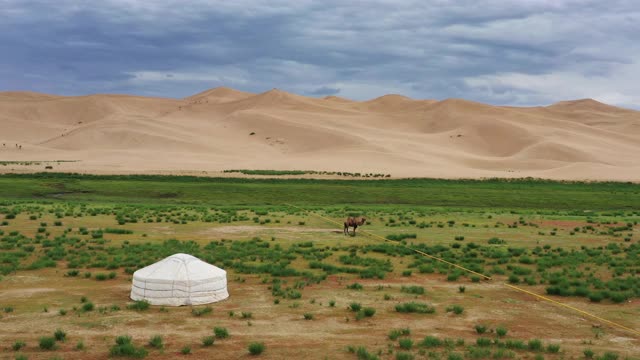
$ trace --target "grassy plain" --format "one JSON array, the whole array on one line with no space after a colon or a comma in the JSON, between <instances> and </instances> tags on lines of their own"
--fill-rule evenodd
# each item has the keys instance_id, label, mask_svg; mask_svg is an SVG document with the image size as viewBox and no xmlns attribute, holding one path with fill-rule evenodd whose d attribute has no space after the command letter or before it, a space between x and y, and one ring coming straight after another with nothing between
<instances>
[{"instance_id":1,"label":"grassy plain","mask_svg":"<svg viewBox=\"0 0 640 360\"><path fill-rule=\"evenodd\" d=\"M532 180L513 181L381 180L264 180L137 176L35 175L0 175L0 358L102 358L123 354L169 359L181 356L233 358L386 359L444 359L577 358L620 359L640 357L640 339L633 333L611 327L505 287L502 282L509 282L635 329L640 329L640 247L638 243L640 186L626 183L561 183ZM208 306L136 310L128 298L132 272L177 251L190 253L228 270L230 299ZM361 215L370 220L365 229L392 240L386 242L363 235L343 236L342 229L316 215L340 222L346 215ZM411 252L408 245L493 277L489 282ZM64 341L55 341L52 349L42 349L41 337L54 337L57 328L65 332Z\"/></svg>"}]
</instances>

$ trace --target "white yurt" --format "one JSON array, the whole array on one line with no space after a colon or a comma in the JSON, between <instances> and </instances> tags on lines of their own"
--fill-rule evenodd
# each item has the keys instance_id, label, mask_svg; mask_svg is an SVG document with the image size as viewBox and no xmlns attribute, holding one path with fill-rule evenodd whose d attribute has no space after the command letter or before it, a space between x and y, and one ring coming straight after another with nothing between
<instances>
[{"instance_id":1,"label":"white yurt","mask_svg":"<svg viewBox=\"0 0 640 360\"><path fill-rule=\"evenodd\" d=\"M180 306L185 305L198 305L216 302L228 298L226 271L205 262L191 255L179 253L168 257L158 262L136 271L133 275L133 282L130 296L132 300L145 300L154 305Z\"/></svg>"}]
</instances>

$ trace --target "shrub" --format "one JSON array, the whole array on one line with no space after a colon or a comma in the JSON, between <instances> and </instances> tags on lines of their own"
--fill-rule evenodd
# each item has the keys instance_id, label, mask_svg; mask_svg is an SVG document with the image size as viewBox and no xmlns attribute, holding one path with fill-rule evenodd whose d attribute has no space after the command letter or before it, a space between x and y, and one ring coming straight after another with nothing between
<instances>
[{"instance_id":1,"label":"shrub","mask_svg":"<svg viewBox=\"0 0 640 360\"><path fill-rule=\"evenodd\" d=\"M538 339L531 339L533 340L529 340L527 344L528 349L532 351L540 351L543 349L543 345L541 341Z\"/></svg>"},{"instance_id":2,"label":"shrub","mask_svg":"<svg viewBox=\"0 0 640 360\"><path fill-rule=\"evenodd\" d=\"M558 353L560 349L560 345L556 344L549 344L547 347L547 352L552 353Z\"/></svg>"},{"instance_id":3,"label":"shrub","mask_svg":"<svg viewBox=\"0 0 640 360\"><path fill-rule=\"evenodd\" d=\"M523 341L519 340L507 340L505 344L505 346L509 349L515 349L522 350L526 349L526 346Z\"/></svg>"},{"instance_id":4,"label":"shrub","mask_svg":"<svg viewBox=\"0 0 640 360\"><path fill-rule=\"evenodd\" d=\"M459 286L458 291L459 289L459 293L464 293L466 289L466 287L464 286Z\"/></svg>"},{"instance_id":5,"label":"shrub","mask_svg":"<svg viewBox=\"0 0 640 360\"><path fill-rule=\"evenodd\" d=\"M24 341L17 341L12 345L12 349L15 351L18 351L27 345L26 344Z\"/></svg>"},{"instance_id":6,"label":"shrub","mask_svg":"<svg viewBox=\"0 0 640 360\"><path fill-rule=\"evenodd\" d=\"M505 244L506 242L507 241L494 237L488 240L488 244L494 244L492 245L501 244Z\"/></svg>"},{"instance_id":7,"label":"shrub","mask_svg":"<svg viewBox=\"0 0 640 360\"><path fill-rule=\"evenodd\" d=\"M227 338L229 337L229 333L227 329L223 327L214 327L214 333L216 338L221 339Z\"/></svg>"},{"instance_id":8,"label":"shrub","mask_svg":"<svg viewBox=\"0 0 640 360\"><path fill-rule=\"evenodd\" d=\"M98 281L102 281L107 280L108 276L106 274L100 273L98 274L96 274L94 278Z\"/></svg>"},{"instance_id":9,"label":"shrub","mask_svg":"<svg viewBox=\"0 0 640 360\"><path fill-rule=\"evenodd\" d=\"M425 291L423 287L419 286L402 286L401 288L401 292L403 292L411 294L421 295L425 293Z\"/></svg>"},{"instance_id":10,"label":"shrub","mask_svg":"<svg viewBox=\"0 0 640 360\"><path fill-rule=\"evenodd\" d=\"M132 303L127 305L127 309L131 310L142 311L146 310L150 307L150 303L148 301L144 300L137 300Z\"/></svg>"},{"instance_id":11,"label":"shrub","mask_svg":"<svg viewBox=\"0 0 640 360\"><path fill-rule=\"evenodd\" d=\"M496 329L496 334L500 337L505 337L508 331L505 327L501 326L498 326Z\"/></svg>"},{"instance_id":12,"label":"shrub","mask_svg":"<svg viewBox=\"0 0 640 360\"><path fill-rule=\"evenodd\" d=\"M482 334L486 333L487 329L487 327L488 326L479 324L475 326L475 329L478 334Z\"/></svg>"},{"instance_id":13,"label":"shrub","mask_svg":"<svg viewBox=\"0 0 640 360\"><path fill-rule=\"evenodd\" d=\"M265 348L265 347L264 343L260 342L252 342L254 343L250 343L248 347L249 353L252 355L259 355L264 352Z\"/></svg>"},{"instance_id":14,"label":"shrub","mask_svg":"<svg viewBox=\"0 0 640 360\"><path fill-rule=\"evenodd\" d=\"M413 340L409 338L401 338L399 341L399 345L402 349L409 350L413 347Z\"/></svg>"},{"instance_id":15,"label":"shrub","mask_svg":"<svg viewBox=\"0 0 640 360\"><path fill-rule=\"evenodd\" d=\"M373 317L376 312L377 311L373 308L369 307L365 307L363 310L363 313L365 317Z\"/></svg>"},{"instance_id":16,"label":"shrub","mask_svg":"<svg viewBox=\"0 0 640 360\"><path fill-rule=\"evenodd\" d=\"M599 302L603 300L604 296L602 293L603 292L593 292L588 296L591 302Z\"/></svg>"},{"instance_id":17,"label":"shrub","mask_svg":"<svg viewBox=\"0 0 640 360\"><path fill-rule=\"evenodd\" d=\"M464 308L462 306L458 305L453 305L451 306L446 308L446 312L452 312L458 315L462 314L464 312Z\"/></svg>"},{"instance_id":18,"label":"shrub","mask_svg":"<svg viewBox=\"0 0 640 360\"><path fill-rule=\"evenodd\" d=\"M199 317L203 315L208 314L212 312L212 308L208 306L207 306L203 308L192 308L192 315Z\"/></svg>"},{"instance_id":19,"label":"shrub","mask_svg":"<svg viewBox=\"0 0 640 360\"><path fill-rule=\"evenodd\" d=\"M426 336L420 344L420 345L428 348L441 346L442 345L442 341L439 339L433 336Z\"/></svg>"},{"instance_id":20,"label":"shrub","mask_svg":"<svg viewBox=\"0 0 640 360\"><path fill-rule=\"evenodd\" d=\"M82 311L87 312L93 311L95 306L94 305L92 302L85 302L82 306Z\"/></svg>"},{"instance_id":21,"label":"shrub","mask_svg":"<svg viewBox=\"0 0 640 360\"><path fill-rule=\"evenodd\" d=\"M53 337L41 337L39 340L39 345L40 349L47 350L52 350L56 348L56 339Z\"/></svg>"},{"instance_id":22,"label":"shrub","mask_svg":"<svg viewBox=\"0 0 640 360\"><path fill-rule=\"evenodd\" d=\"M66 332L60 329L58 329L54 332L54 336L57 341L65 341L66 337Z\"/></svg>"},{"instance_id":23,"label":"shrub","mask_svg":"<svg viewBox=\"0 0 640 360\"><path fill-rule=\"evenodd\" d=\"M417 237L417 235L412 233L413 234L390 234L385 237L389 240L396 241L402 241L402 240L411 238L412 239L416 239Z\"/></svg>"},{"instance_id":24,"label":"shrub","mask_svg":"<svg viewBox=\"0 0 640 360\"><path fill-rule=\"evenodd\" d=\"M6 313L10 313L14 311L14 308L10 306L6 306L8 307L4 307L3 310Z\"/></svg>"},{"instance_id":25,"label":"shrub","mask_svg":"<svg viewBox=\"0 0 640 360\"><path fill-rule=\"evenodd\" d=\"M241 317L244 319L251 319L252 317L252 313L250 312L241 312Z\"/></svg>"},{"instance_id":26,"label":"shrub","mask_svg":"<svg viewBox=\"0 0 640 360\"><path fill-rule=\"evenodd\" d=\"M349 309L354 312L356 312L360 311L362 307L360 303L359 303L354 302L349 305Z\"/></svg>"},{"instance_id":27,"label":"shrub","mask_svg":"<svg viewBox=\"0 0 640 360\"><path fill-rule=\"evenodd\" d=\"M595 354L591 349L586 349L583 351L584 357L588 359L592 359Z\"/></svg>"},{"instance_id":28,"label":"shrub","mask_svg":"<svg viewBox=\"0 0 640 360\"><path fill-rule=\"evenodd\" d=\"M189 346L184 346L181 350L181 352L183 355L187 355L191 354L191 347Z\"/></svg>"},{"instance_id":29,"label":"shrub","mask_svg":"<svg viewBox=\"0 0 640 360\"><path fill-rule=\"evenodd\" d=\"M207 336L203 338L202 341L203 346L208 347L213 345L215 341L215 337L213 336Z\"/></svg>"},{"instance_id":30,"label":"shrub","mask_svg":"<svg viewBox=\"0 0 640 360\"><path fill-rule=\"evenodd\" d=\"M617 353L611 352L605 352L602 358L602 360L617 360L619 356L618 355Z\"/></svg>"},{"instance_id":31,"label":"shrub","mask_svg":"<svg viewBox=\"0 0 640 360\"><path fill-rule=\"evenodd\" d=\"M82 341L83 340L79 341L76 345L75 349L78 350L84 350L85 348L84 342Z\"/></svg>"},{"instance_id":32,"label":"shrub","mask_svg":"<svg viewBox=\"0 0 640 360\"><path fill-rule=\"evenodd\" d=\"M162 349L164 346L162 336L158 335L155 335L150 339L148 344L152 347L158 349Z\"/></svg>"},{"instance_id":33,"label":"shrub","mask_svg":"<svg viewBox=\"0 0 640 360\"><path fill-rule=\"evenodd\" d=\"M406 277L410 277L412 275L412 271L410 270L406 270L402 272L402 276Z\"/></svg>"},{"instance_id":34,"label":"shrub","mask_svg":"<svg viewBox=\"0 0 640 360\"><path fill-rule=\"evenodd\" d=\"M357 290L362 290L363 288L364 287L360 284L356 282L356 283L351 284L347 286L348 289Z\"/></svg>"},{"instance_id":35,"label":"shrub","mask_svg":"<svg viewBox=\"0 0 640 360\"><path fill-rule=\"evenodd\" d=\"M414 359L414 355L410 353L404 352L397 352L396 355L395 359L398 360L412 360Z\"/></svg>"},{"instance_id":36,"label":"shrub","mask_svg":"<svg viewBox=\"0 0 640 360\"><path fill-rule=\"evenodd\" d=\"M476 344L481 347L487 347L491 345L491 340L488 338L481 337L476 340Z\"/></svg>"},{"instance_id":37,"label":"shrub","mask_svg":"<svg viewBox=\"0 0 640 360\"><path fill-rule=\"evenodd\" d=\"M330 300L329 302L329 306L331 307L335 307L336 301L334 300Z\"/></svg>"},{"instance_id":38,"label":"shrub","mask_svg":"<svg viewBox=\"0 0 640 360\"><path fill-rule=\"evenodd\" d=\"M70 277L74 277L78 276L79 272L79 270L73 269L74 270L69 270L66 274L66 276Z\"/></svg>"},{"instance_id":39,"label":"shrub","mask_svg":"<svg viewBox=\"0 0 640 360\"><path fill-rule=\"evenodd\" d=\"M313 314L309 313L306 313L303 315L305 320L313 320L313 316L314 318Z\"/></svg>"},{"instance_id":40,"label":"shrub","mask_svg":"<svg viewBox=\"0 0 640 360\"><path fill-rule=\"evenodd\" d=\"M361 346L355 350L358 360L377 360L380 359L376 356L368 352L365 347Z\"/></svg>"},{"instance_id":41,"label":"shrub","mask_svg":"<svg viewBox=\"0 0 640 360\"><path fill-rule=\"evenodd\" d=\"M435 313L435 308L425 303L415 302L410 302L408 303L399 304L395 306L395 311L403 313L426 313L430 314Z\"/></svg>"},{"instance_id":42,"label":"shrub","mask_svg":"<svg viewBox=\"0 0 640 360\"><path fill-rule=\"evenodd\" d=\"M128 336L120 336L116 337L115 342L116 344L110 348L110 356L117 357L126 357L143 358L147 356L148 352L144 348L140 347L136 347L132 342L132 337Z\"/></svg>"}]
</instances>

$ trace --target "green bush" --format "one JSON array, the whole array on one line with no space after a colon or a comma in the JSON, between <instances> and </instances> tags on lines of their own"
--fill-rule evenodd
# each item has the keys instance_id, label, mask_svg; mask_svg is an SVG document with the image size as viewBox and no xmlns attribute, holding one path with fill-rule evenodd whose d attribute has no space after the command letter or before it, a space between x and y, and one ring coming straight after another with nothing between
<instances>
[{"instance_id":1,"label":"green bush","mask_svg":"<svg viewBox=\"0 0 640 360\"><path fill-rule=\"evenodd\" d=\"M148 352L142 347L136 347L132 342L132 337L128 336L120 336L116 337L115 342L116 344L110 348L110 356L115 357L124 357L143 358L147 356Z\"/></svg>"},{"instance_id":2,"label":"green bush","mask_svg":"<svg viewBox=\"0 0 640 360\"><path fill-rule=\"evenodd\" d=\"M475 325L475 329L478 334L482 334L486 333L487 329L487 327L486 325L478 324L479 325Z\"/></svg>"},{"instance_id":3,"label":"green bush","mask_svg":"<svg viewBox=\"0 0 640 360\"><path fill-rule=\"evenodd\" d=\"M56 348L56 339L53 337L41 337L39 340L39 345L40 349L47 350L52 350Z\"/></svg>"},{"instance_id":4,"label":"green bush","mask_svg":"<svg viewBox=\"0 0 640 360\"><path fill-rule=\"evenodd\" d=\"M586 359L592 359L595 354L591 349L585 349L583 352L584 355Z\"/></svg>"},{"instance_id":5,"label":"green bush","mask_svg":"<svg viewBox=\"0 0 640 360\"><path fill-rule=\"evenodd\" d=\"M209 306L205 306L207 307L199 308L192 308L192 315L196 316L197 317L211 313L214 310Z\"/></svg>"},{"instance_id":6,"label":"green bush","mask_svg":"<svg viewBox=\"0 0 640 360\"><path fill-rule=\"evenodd\" d=\"M85 302L82 306L82 311L87 312L93 311L94 309L94 304L91 302Z\"/></svg>"},{"instance_id":7,"label":"green bush","mask_svg":"<svg viewBox=\"0 0 640 360\"><path fill-rule=\"evenodd\" d=\"M426 336L420 344L421 346L429 348L441 346L443 343L441 340L433 336Z\"/></svg>"},{"instance_id":8,"label":"green bush","mask_svg":"<svg viewBox=\"0 0 640 360\"><path fill-rule=\"evenodd\" d=\"M369 307L366 307L362 310L365 317L373 317L376 312L377 311L373 308Z\"/></svg>"},{"instance_id":9,"label":"green bush","mask_svg":"<svg viewBox=\"0 0 640 360\"><path fill-rule=\"evenodd\" d=\"M158 335L156 335L150 338L148 345L152 347L157 349L161 349L164 347L163 340L162 336Z\"/></svg>"},{"instance_id":10,"label":"green bush","mask_svg":"<svg viewBox=\"0 0 640 360\"><path fill-rule=\"evenodd\" d=\"M402 286L401 288L401 292L403 292L411 294L421 295L425 293L425 291L424 287L419 286L415 286L411 285L413 286Z\"/></svg>"},{"instance_id":11,"label":"green bush","mask_svg":"<svg viewBox=\"0 0 640 360\"><path fill-rule=\"evenodd\" d=\"M202 339L202 343L204 347L208 347L213 345L215 341L215 337L213 336L206 336Z\"/></svg>"},{"instance_id":12,"label":"green bush","mask_svg":"<svg viewBox=\"0 0 640 360\"><path fill-rule=\"evenodd\" d=\"M397 352L395 358L397 360L414 360L414 355L410 353L406 352Z\"/></svg>"},{"instance_id":13,"label":"green bush","mask_svg":"<svg viewBox=\"0 0 640 360\"><path fill-rule=\"evenodd\" d=\"M181 350L181 352L183 355L187 355L191 354L191 347L189 346L184 346Z\"/></svg>"},{"instance_id":14,"label":"green bush","mask_svg":"<svg viewBox=\"0 0 640 360\"><path fill-rule=\"evenodd\" d=\"M227 338L229 337L229 333L227 329L223 327L214 327L214 333L216 338L221 339Z\"/></svg>"},{"instance_id":15,"label":"green bush","mask_svg":"<svg viewBox=\"0 0 640 360\"><path fill-rule=\"evenodd\" d=\"M127 305L127 309L131 310L142 311L148 310L150 306L149 302L145 300L137 300Z\"/></svg>"},{"instance_id":16,"label":"green bush","mask_svg":"<svg viewBox=\"0 0 640 360\"><path fill-rule=\"evenodd\" d=\"M349 305L349 309L354 312L356 312L360 311L362 307L360 303L359 303L354 302Z\"/></svg>"},{"instance_id":17,"label":"green bush","mask_svg":"<svg viewBox=\"0 0 640 360\"><path fill-rule=\"evenodd\" d=\"M12 346L12 348L14 351L18 351L26 346L26 343L23 341L16 341Z\"/></svg>"},{"instance_id":18,"label":"green bush","mask_svg":"<svg viewBox=\"0 0 640 360\"><path fill-rule=\"evenodd\" d=\"M505 337L508 331L505 327L501 326L498 326L496 329L496 334L500 337Z\"/></svg>"},{"instance_id":19,"label":"green bush","mask_svg":"<svg viewBox=\"0 0 640 360\"><path fill-rule=\"evenodd\" d=\"M464 312L464 308L462 306L458 305L453 305L446 308L446 312L452 312L457 315L459 315L463 313Z\"/></svg>"},{"instance_id":20,"label":"green bush","mask_svg":"<svg viewBox=\"0 0 640 360\"><path fill-rule=\"evenodd\" d=\"M355 283L348 285L347 286L348 289L357 290L362 290L363 288L364 287L360 284L356 282L357 283Z\"/></svg>"},{"instance_id":21,"label":"green bush","mask_svg":"<svg viewBox=\"0 0 640 360\"><path fill-rule=\"evenodd\" d=\"M426 313L430 314L435 313L435 308L425 303L415 302L409 302L407 303L399 304L395 306L395 311L403 313Z\"/></svg>"},{"instance_id":22,"label":"green bush","mask_svg":"<svg viewBox=\"0 0 640 360\"><path fill-rule=\"evenodd\" d=\"M543 349L543 345L541 341L538 339L531 339L533 340L529 340L527 344L528 349L532 351L540 351Z\"/></svg>"},{"instance_id":23,"label":"green bush","mask_svg":"<svg viewBox=\"0 0 640 360\"><path fill-rule=\"evenodd\" d=\"M314 317L313 314L309 313L306 313L303 315L305 320L313 320Z\"/></svg>"},{"instance_id":24,"label":"green bush","mask_svg":"<svg viewBox=\"0 0 640 360\"><path fill-rule=\"evenodd\" d=\"M250 343L248 347L249 353L252 355L259 355L263 353L265 349L265 347L264 343L260 342L252 342L254 343Z\"/></svg>"},{"instance_id":25,"label":"green bush","mask_svg":"<svg viewBox=\"0 0 640 360\"><path fill-rule=\"evenodd\" d=\"M65 341L66 337L66 332L60 329L58 329L54 332L54 336L56 340L57 341Z\"/></svg>"},{"instance_id":26,"label":"green bush","mask_svg":"<svg viewBox=\"0 0 640 360\"><path fill-rule=\"evenodd\" d=\"M552 353L558 353L560 350L560 345L556 344L549 344L547 347L547 352Z\"/></svg>"},{"instance_id":27,"label":"green bush","mask_svg":"<svg viewBox=\"0 0 640 360\"><path fill-rule=\"evenodd\" d=\"M481 347L488 347L491 345L491 341L489 338L485 338L481 337L476 340L476 344Z\"/></svg>"},{"instance_id":28,"label":"green bush","mask_svg":"<svg viewBox=\"0 0 640 360\"><path fill-rule=\"evenodd\" d=\"M409 350L413 347L413 340L409 338L401 338L399 341L399 345L402 349Z\"/></svg>"}]
</instances>

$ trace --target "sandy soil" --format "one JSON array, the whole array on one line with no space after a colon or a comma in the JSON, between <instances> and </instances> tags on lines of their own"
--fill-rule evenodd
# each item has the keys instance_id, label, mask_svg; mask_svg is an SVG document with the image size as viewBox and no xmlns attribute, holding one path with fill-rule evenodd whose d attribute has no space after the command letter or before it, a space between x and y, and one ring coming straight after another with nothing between
<instances>
[{"instance_id":1,"label":"sandy soil","mask_svg":"<svg viewBox=\"0 0 640 360\"><path fill-rule=\"evenodd\" d=\"M183 99L150 98L121 95L98 95L67 97L21 92L0 92L0 161L78 160L74 162L51 163L53 170L104 174L125 173L147 173L219 176L224 169L288 169L392 174L393 177L534 177L581 180L640 180L640 112L613 107L589 99L561 102L545 107L520 108L492 106L458 99L435 100L414 100L398 95L389 95L368 101L360 102L331 97L321 99L299 96L274 89L261 94L251 94L225 88L217 88ZM34 165L0 165L1 172L45 171L45 163Z\"/></svg>"}]
</instances>

